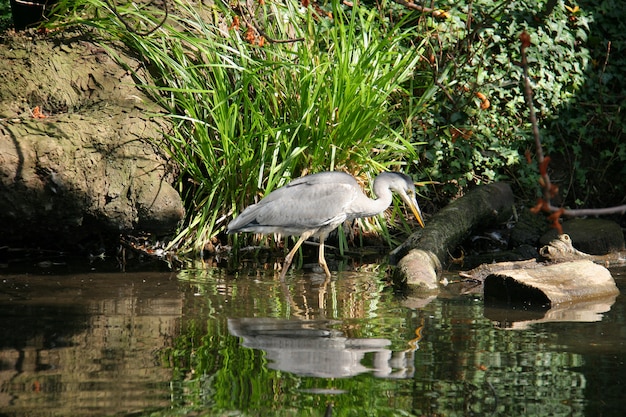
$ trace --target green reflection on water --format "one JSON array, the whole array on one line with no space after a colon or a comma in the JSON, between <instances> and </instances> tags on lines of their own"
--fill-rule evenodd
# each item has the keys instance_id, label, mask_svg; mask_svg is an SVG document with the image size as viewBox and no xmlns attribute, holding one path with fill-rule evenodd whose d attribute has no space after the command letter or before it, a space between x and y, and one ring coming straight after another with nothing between
<instances>
[{"instance_id":1,"label":"green reflection on water","mask_svg":"<svg viewBox=\"0 0 626 417\"><path fill-rule=\"evenodd\" d=\"M626 372L626 303L623 295L605 309L589 311L553 309L544 316L522 314L535 319L534 324L515 322L517 331L498 328L493 309L485 308L481 297L470 295L421 299L396 297L378 272L339 273L327 284L321 275L296 273L281 284L273 272L254 271L233 276L211 268L199 271L189 270L176 274L146 273L57 275L4 275L0 281L0 415L5 416L318 416L578 416L621 416ZM506 310L506 324L511 325L510 311ZM568 321L553 321L564 316Z\"/></svg>"},{"instance_id":2,"label":"green reflection on water","mask_svg":"<svg viewBox=\"0 0 626 417\"><path fill-rule=\"evenodd\" d=\"M332 404L332 416L469 415L506 415L559 416L584 415L585 377L576 370L583 364L582 355L560 349L550 332L501 330L484 317L482 301L474 296L432 300L421 309L404 308L400 300L384 289L384 282L375 274L341 274L325 286L318 280L295 275L283 286L272 274L233 278L214 271L187 271L178 278L194 287L194 301L187 304L181 337L176 340L176 348L167 354L175 358L175 403L184 408L202 409L210 415L233 412L248 415L323 415ZM242 327L239 319L247 319L247 328L233 336L233 322ZM331 341L333 345L319 346L321 340Z\"/></svg>"}]
</instances>

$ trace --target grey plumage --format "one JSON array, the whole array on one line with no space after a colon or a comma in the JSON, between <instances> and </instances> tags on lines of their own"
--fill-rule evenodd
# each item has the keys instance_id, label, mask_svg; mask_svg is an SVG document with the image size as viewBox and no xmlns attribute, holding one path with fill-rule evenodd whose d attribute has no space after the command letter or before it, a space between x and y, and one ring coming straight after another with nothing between
<instances>
[{"instance_id":1,"label":"grey plumage","mask_svg":"<svg viewBox=\"0 0 626 417\"><path fill-rule=\"evenodd\" d=\"M227 226L227 233L252 232L265 234L276 233L287 235L299 235L300 239L286 257L280 277L284 277L296 251L305 240L312 236L320 238L319 261L328 277L330 274L324 258L324 241L328 234L345 221L357 218L373 216L383 211L391 204L393 191L399 194L411 209L422 227L424 227L420 210L415 197L415 187L410 177L401 173L381 173L374 181L374 193L378 198L374 200L367 197L352 176L342 172L324 172L299 178L272 192L258 203L248 207Z\"/></svg>"}]
</instances>

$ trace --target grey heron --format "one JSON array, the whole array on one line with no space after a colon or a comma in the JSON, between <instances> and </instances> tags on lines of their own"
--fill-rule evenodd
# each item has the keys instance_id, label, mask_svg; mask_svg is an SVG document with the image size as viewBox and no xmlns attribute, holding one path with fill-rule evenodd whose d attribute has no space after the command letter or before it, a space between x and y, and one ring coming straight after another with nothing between
<instances>
[{"instance_id":1,"label":"grey heron","mask_svg":"<svg viewBox=\"0 0 626 417\"><path fill-rule=\"evenodd\" d=\"M276 233L283 235L301 236L294 247L286 256L281 273L281 279L284 277L298 248L310 237L319 237L319 256L318 261L327 276L331 275L324 257L324 242L329 233L345 221L365 217L371 217L384 211L392 203L392 191L397 193L412 211L421 227L424 227L421 211L416 200L416 191L412 179L406 174L394 172L383 172L376 177L373 184L373 191L378 199L371 199L364 194L356 180L350 175L344 172L332 171L308 175L294 180L283 187L272 192L259 202L244 209L242 213L227 225L227 233L250 232L265 234Z\"/></svg>"}]
</instances>

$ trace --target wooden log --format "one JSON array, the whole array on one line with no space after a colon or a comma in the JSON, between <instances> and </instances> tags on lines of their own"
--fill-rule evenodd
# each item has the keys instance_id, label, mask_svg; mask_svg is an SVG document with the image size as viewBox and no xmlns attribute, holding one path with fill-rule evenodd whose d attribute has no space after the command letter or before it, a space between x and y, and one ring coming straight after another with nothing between
<instances>
[{"instance_id":1,"label":"wooden log","mask_svg":"<svg viewBox=\"0 0 626 417\"><path fill-rule=\"evenodd\" d=\"M397 267L394 272L393 279L396 284L416 285L421 288L431 288L437 285L437 280L441 272L441 265L445 265L449 257L448 253L470 235L471 231L479 226L484 227L509 217L514 203L513 193L509 185L504 183L495 183L478 187L450 204L433 216L426 224L426 228L416 231L401 245L391 253L390 260L392 264L397 263ZM420 263L420 258L425 263Z\"/></svg>"},{"instance_id":2,"label":"wooden log","mask_svg":"<svg viewBox=\"0 0 626 417\"><path fill-rule=\"evenodd\" d=\"M438 283L438 279L442 271L442 266L438 259L432 252L421 250L412 250L401 260L394 272L394 284L404 286L408 285L412 287L413 291L425 295L438 292L439 287Z\"/></svg>"},{"instance_id":3,"label":"wooden log","mask_svg":"<svg viewBox=\"0 0 626 417\"><path fill-rule=\"evenodd\" d=\"M484 283L484 294L486 303L498 303L510 305L522 305L529 308L547 309L563 303L577 302L620 294L619 291L608 269L589 260L581 260L577 261L564 262L536 268L501 270L494 272L486 277Z\"/></svg>"}]
</instances>

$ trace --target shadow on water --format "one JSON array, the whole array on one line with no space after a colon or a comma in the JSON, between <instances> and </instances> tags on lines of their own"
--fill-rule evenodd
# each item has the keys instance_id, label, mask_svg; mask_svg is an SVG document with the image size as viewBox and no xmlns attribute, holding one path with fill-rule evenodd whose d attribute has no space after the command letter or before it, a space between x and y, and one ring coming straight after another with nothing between
<instances>
[{"instance_id":1,"label":"shadow on water","mask_svg":"<svg viewBox=\"0 0 626 417\"><path fill-rule=\"evenodd\" d=\"M370 416L511 415L621 416L626 370L626 304L624 297L583 306L529 312L486 307L479 295L429 297L424 299L398 298L387 286L380 272L339 272L327 283L321 274L294 273L282 284L273 272L252 270L232 276L217 268L176 272L92 273L57 275L0 275L0 416L94 416L98 415L169 416L193 415L312 416L366 415ZM623 287L623 271L614 271L617 282Z\"/></svg>"}]
</instances>

